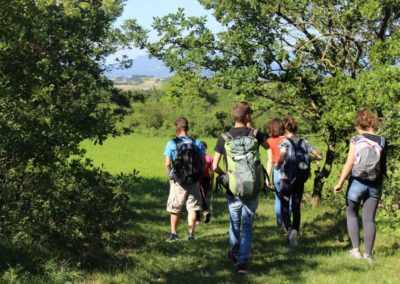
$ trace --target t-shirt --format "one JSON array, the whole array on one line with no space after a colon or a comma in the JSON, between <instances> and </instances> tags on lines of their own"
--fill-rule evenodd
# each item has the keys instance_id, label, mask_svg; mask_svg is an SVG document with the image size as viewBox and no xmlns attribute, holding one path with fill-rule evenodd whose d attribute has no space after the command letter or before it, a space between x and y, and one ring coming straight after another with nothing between
<instances>
[{"instance_id":1,"label":"t-shirt","mask_svg":"<svg viewBox=\"0 0 400 284\"><path fill-rule=\"evenodd\" d=\"M375 187L375 186L380 184L383 180L383 177L386 176L387 168L387 164L386 166L387 160L387 152L388 144L386 138L385 140L384 147L383 147L381 155L381 175L378 177L376 181L370 181L360 180L363 182ZM362 136L381 145L381 136L374 134L366 133L361 134L363 135L357 135L352 137L350 141L351 144L355 145L355 144Z\"/></svg>"},{"instance_id":2,"label":"t-shirt","mask_svg":"<svg viewBox=\"0 0 400 284\"><path fill-rule=\"evenodd\" d=\"M238 128L230 128L228 132L235 138L241 136L247 136L250 134L251 128L244 127L240 127ZM217 143L214 149L214 151L221 154L226 155L224 145L225 145L225 141L222 136L220 136L217 141ZM265 134L259 131L258 131L256 136L257 142L258 140L259 145L263 144L266 138Z\"/></svg>"},{"instance_id":3,"label":"t-shirt","mask_svg":"<svg viewBox=\"0 0 400 284\"><path fill-rule=\"evenodd\" d=\"M206 154L205 157L205 166L204 177L210 177L210 170L212 166L213 160L214 159L210 156Z\"/></svg>"},{"instance_id":4,"label":"t-shirt","mask_svg":"<svg viewBox=\"0 0 400 284\"><path fill-rule=\"evenodd\" d=\"M174 140L172 139L167 142L164 152L164 156L169 156L171 159L171 161L174 161L176 157L176 144ZM200 141L196 139L195 142L195 144L198 148L201 155L204 155L206 151L205 150ZM180 136L179 139L183 141L186 141L190 139L188 136Z\"/></svg>"},{"instance_id":5,"label":"t-shirt","mask_svg":"<svg viewBox=\"0 0 400 284\"><path fill-rule=\"evenodd\" d=\"M286 137L282 136L279 136L277 137L271 137L267 139L267 141L269 145L272 152L272 163L276 165L279 159L280 155L280 150L278 146L281 141Z\"/></svg>"},{"instance_id":6,"label":"t-shirt","mask_svg":"<svg viewBox=\"0 0 400 284\"><path fill-rule=\"evenodd\" d=\"M286 152L285 161L287 161L292 154L292 151L294 151L294 149L292 145L288 139L284 138L279 144L278 147L280 150ZM312 145L306 140L302 138L302 142L300 146L301 147L308 153L310 153L313 149ZM280 169L280 175L281 179L286 179L288 178L284 171L283 165ZM297 145L300 139L301 138L296 137L292 137L293 142Z\"/></svg>"}]
</instances>

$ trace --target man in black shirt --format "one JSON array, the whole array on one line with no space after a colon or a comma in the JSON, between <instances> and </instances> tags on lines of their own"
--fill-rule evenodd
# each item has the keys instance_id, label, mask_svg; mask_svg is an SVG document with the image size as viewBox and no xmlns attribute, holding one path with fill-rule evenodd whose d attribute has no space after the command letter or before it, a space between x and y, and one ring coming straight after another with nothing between
<instances>
[{"instance_id":1,"label":"man in black shirt","mask_svg":"<svg viewBox=\"0 0 400 284\"><path fill-rule=\"evenodd\" d=\"M247 273L248 262L252 238L252 229L253 221L258 204L259 198L258 193L255 197L244 199L234 195L229 191L227 191L228 206L230 217L230 226L229 230L230 248L228 255L229 260L233 262L238 268L238 273ZM234 127L227 132L234 138L241 136L247 136L254 132L251 117L251 106L246 102L237 102L232 106L232 111L235 121ZM223 154L226 162L225 139L221 136L218 140L214 150L215 152L212 169L219 174L224 174L224 172L218 165ZM255 136L258 142L263 148L268 149L269 145L266 141L266 136L260 132L257 132ZM240 236L240 231L242 232L242 236ZM241 226L243 230L239 230Z\"/></svg>"}]
</instances>

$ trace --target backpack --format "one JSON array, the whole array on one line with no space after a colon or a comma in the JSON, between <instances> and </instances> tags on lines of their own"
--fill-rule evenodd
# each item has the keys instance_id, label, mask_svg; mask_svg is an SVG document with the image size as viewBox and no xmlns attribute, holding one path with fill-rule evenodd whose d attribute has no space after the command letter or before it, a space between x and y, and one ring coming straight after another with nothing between
<instances>
[{"instance_id":1,"label":"backpack","mask_svg":"<svg viewBox=\"0 0 400 284\"><path fill-rule=\"evenodd\" d=\"M380 176L381 172L381 157L382 151L385 145L385 140L382 136L379 144L365 137L362 134L355 144L355 157L354 164L352 170L352 176L361 180L374 181Z\"/></svg>"},{"instance_id":2,"label":"backpack","mask_svg":"<svg viewBox=\"0 0 400 284\"><path fill-rule=\"evenodd\" d=\"M224 147L226 154L227 175L228 179L229 189L234 195L243 198L255 197L260 191L264 185L263 165L262 167L259 151L259 144L256 138L257 130L252 129L248 136L239 136L234 138L229 132L222 134L222 138L224 139L225 143Z\"/></svg>"},{"instance_id":3,"label":"backpack","mask_svg":"<svg viewBox=\"0 0 400 284\"><path fill-rule=\"evenodd\" d=\"M295 181L303 183L307 181L310 176L310 160L309 155L305 149L301 146L304 139L299 139L297 145L292 138L286 138L292 146L292 150L290 155L286 161L283 169L291 184L293 184Z\"/></svg>"},{"instance_id":4,"label":"backpack","mask_svg":"<svg viewBox=\"0 0 400 284\"><path fill-rule=\"evenodd\" d=\"M203 163L201 157L200 151L196 144L194 139L190 137L184 140L178 137L172 140L176 143L176 149L175 151L176 157L172 164L173 170L171 174L171 178L176 182L180 184L193 184L198 182L203 173Z\"/></svg>"}]
</instances>

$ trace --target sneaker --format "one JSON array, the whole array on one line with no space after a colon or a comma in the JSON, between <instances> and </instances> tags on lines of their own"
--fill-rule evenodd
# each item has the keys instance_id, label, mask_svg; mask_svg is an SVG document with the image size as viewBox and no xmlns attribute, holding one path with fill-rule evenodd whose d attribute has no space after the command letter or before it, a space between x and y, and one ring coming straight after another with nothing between
<instances>
[{"instance_id":1,"label":"sneaker","mask_svg":"<svg viewBox=\"0 0 400 284\"><path fill-rule=\"evenodd\" d=\"M360 249L354 249L350 250L350 251L348 255L349 258L356 259L362 259L362 256L359 250Z\"/></svg>"},{"instance_id":2,"label":"sneaker","mask_svg":"<svg viewBox=\"0 0 400 284\"><path fill-rule=\"evenodd\" d=\"M248 265L245 263L242 263L238 264L238 274L247 274L249 272L248 269Z\"/></svg>"},{"instance_id":3,"label":"sneaker","mask_svg":"<svg viewBox=\"0 0 400 284\"><path fill-rule=\"evenodd\" d=\"M234 255L230 253L232 252L228 252L228 260L231 264L236 265L237 265L237 257Z\"/></svg>"},{"instance_id":4,"label":"sneaker","mask_svg":"<svg viewBox=\"0 0 400 284\"><path fill-rule=\"evenodd\" d=\"M191 232L188 236L188 241L192 241L196 238L194 238L194 234L192 233Z\"/></svg>"},{"instance_id":5,"label":"sneaker","mask_svg":"<svg viewBox=\"0 0 400 284\"><path fill-rule=\"evenodd\" d=\"M369 264L373 264L373 260L371 255L368 255L364 254L363 259L367 261Z\"/></svg>"},{"instance_id":6,"label":"sneaker","mask_svg":"<svg viewBox=\"0 0 400 284\"><path fill-rule=\"evenodd\" d=\"M211 214L208 212L207 211L204 215L204 223L209 223L210 222Z\"/></svg>"},{"instance_id":7,"label":"sneaker","mask_svg":"<svg viewBox=\"0 0 400 284\"><path fill-rule=\"evenodd\" d=\"M284 224L280 224L282 225L277 225L277 229L279 233L286 234L287 232L286 228L285 228Z\"/></svg>"},{"instance_id":8,"label":"sneaker","mask_svg":"<svg viewBox=\"0 0 400 284\"><path fill-rule=\"evenodd\" d=\"M171 233L169 237L166 241L169 242L174 242L179 240L179 238L177 234Z\"/></svg>"},{"instance_id":9,"label":"sneaker","mask_svg":"<svg viewBox=\"0 0 400 284\"><path fill-rule=\"evenodd\" d=\"M290 229L289 231L288 238L290 246L296 246L298 245L297 234L297 230L294 229Z\"/></svg>"}]
</instances>

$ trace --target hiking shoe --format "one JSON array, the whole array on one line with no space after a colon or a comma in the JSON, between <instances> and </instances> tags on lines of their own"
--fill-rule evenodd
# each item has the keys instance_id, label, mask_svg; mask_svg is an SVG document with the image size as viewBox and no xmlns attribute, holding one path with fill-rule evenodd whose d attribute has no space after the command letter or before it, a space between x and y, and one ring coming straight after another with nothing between
<instances>
[{"instance_id":1,"label":"hiking shoe","mask_svg":"<svg viewBox=\"0 0 400 284\"><path fill-rule=\"evenodd\" d=\"M290 229L289 231L288 238L290 246L296 246L298 245L297 234L297 230L294 229Z\"/></svg>"},{"instance_id":2,"label":"hiking shoe","mask_svg":"<svg viewBox=\"0 0 400 284\"><path fill-rule=\"evenodd\" d=\"M174 242L179 240L179 238L177 234L171 233L169 237L166 241L169 242Z\"/></svg>"},{"instance_id":3,"label":"hiking shoe","mask_svg":"<svg viewBox=\"0 0 400 284\"><path fill-rule=\"evenodd\" d=\"M210 222L211 214L208 212L207 211L204 215L204 223L209 223Z\"/></svg>"},{"instance_id":4,"label":"hiking shoe","mask_svg":"<svg viewBox=\"0 0 400 284\"><path fill-rule=\"evenodd\" d=\"M237 265L237 257L229 252L228 253L228 260L231 264L236 265Z\"/></svg>"},{"instance_id":5,"label":"hiking shoe","mask_svg":"<svg viewBox=\"0 0 400 284\"><path fill-rule=\"evenodd\" d=\"M357 249L353 249L349 252L348 256L349 258L356 259L362 259L362 256L359 250Z\"/></svg>"},{"instance_id":6,"label":"hiking shoe","mask_svg":"<svg viewBox=\"0 0 400 284\"><path fill-rule=\"evenodd\" d=\"M238 274L246 274L250 271L248 271L248 267L247 263L239 263L238 266Z\"/></svg>"},{"instance_id":7,"label":"hiking shoe","mask_svg":"<svg viewBox=\"0 0 400 284\"><path fill-rule=\"evenodd\" d=\"M364 254L363 259L367 261L369 264L373 264L373 260L371 255L368 255Z\"/></svg>"},{"instance_id":8,"label":"hiking shoe","mask_svg":"<svg viewBox=\"0 0 400 284\"><path fill-rule=\"evenodd\" d=\"M196 238L194 238L194 234L192 233L188 235L188 241L192 241Z\"/></svg>"}]
</instances>

